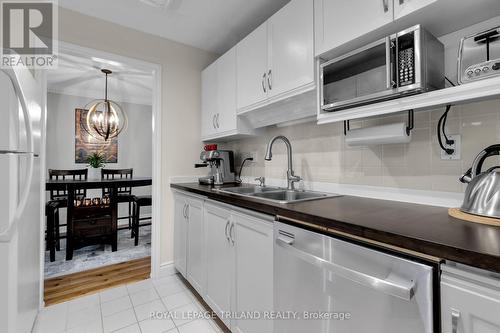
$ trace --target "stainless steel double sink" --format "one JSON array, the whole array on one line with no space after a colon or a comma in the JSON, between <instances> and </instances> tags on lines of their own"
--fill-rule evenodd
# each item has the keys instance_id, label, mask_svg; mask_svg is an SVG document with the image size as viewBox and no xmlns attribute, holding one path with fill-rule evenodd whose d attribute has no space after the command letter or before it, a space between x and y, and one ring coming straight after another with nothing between
<instances>
[{"instance_id":1,"label":"stainless steel double sink","mask_svg":"<svg viewBox=\"0 0 500 333\"><path fill-rule=\"evenodd\" d=\"M292 190L276 187L260 186L251 186L234 187L214 189L220 192L249 197L266 201L284 204L292 203L322 199L340 196L341 195L314 191Z\"/></svg>"}]
</instances>

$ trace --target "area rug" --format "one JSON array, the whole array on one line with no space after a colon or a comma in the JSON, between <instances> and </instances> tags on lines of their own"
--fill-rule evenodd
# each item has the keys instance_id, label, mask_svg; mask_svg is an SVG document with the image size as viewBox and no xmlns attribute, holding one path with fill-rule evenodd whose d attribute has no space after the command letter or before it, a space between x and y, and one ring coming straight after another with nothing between
<instances>
[{"instance_id":1,"label":"area rug","mask_svg":"<svg viewBox=\"0 0 500 333\"><path fill-rule=\"evenodd\" d=\"M112 253L111 245L98 245L88 246L74 251L73 260L65 261L65 239L61 239L61 250L56 252L56 257L54 262L50 262L49 257L49 252L45 251L45 279L78 272L113 264L146 257L151 255L151 226L140 227L139 245L134 247L134 239L130 239L130 230L122 230L118 231L118 250Z\"/></svg>"}]
</instances>

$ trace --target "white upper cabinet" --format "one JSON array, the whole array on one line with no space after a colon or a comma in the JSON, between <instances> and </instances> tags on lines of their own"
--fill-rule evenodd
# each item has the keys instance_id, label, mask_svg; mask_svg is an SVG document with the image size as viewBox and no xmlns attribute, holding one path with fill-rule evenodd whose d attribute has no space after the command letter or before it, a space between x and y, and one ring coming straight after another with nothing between
<instances>
[{"instance_id":1,"label":"white upper cabinet","mask_svg":"<svg viewBox=\"0 0 500 333\"><path fill-rule=\"evenodd\" d=\"M212 140L232 136L251 134L251 131L244 121L240 121L237 117L236 102L236 49L232 48L204 70L202 73L202 140Z\"/></svg>"},{"instance_id":2,"label":"white upper cabinet","mask_svg":"<svg viewBox=\"0 0 500 333\"><path fill-rule=\"evenodd\" d=\"M309 0L292 0L266 22L260 26L237 45L237 102L238 112L242 113L267 106L278 101L312 90L315 84L314 77L314 40L313 3ZM285 122L293 119L281 119ZM278 123L281 118L277 117Z\"/></svg>"},{"instance_id":3,"label":"white upper cabinet","mask_svg":"<svg viewBox=\"0 0 500 333\"><path fill-rule=\"evenodd\" d=\"M268 91L267 74L269 70L268 65L268 42L267 21L251 33L236 46L237 68L237 107L240 109L254 104L266 100Z\"/></svg>"},{"instance_id":4,"label":"white upper cabinet","mask_svg":"<svg viewBox=\"0 0 500 333\"><path fill-rule=\"evenodd\" d=\"M394 20L396 20L412 13L433 3L438 0L394 0Z\"/></svg>"},{"instance_id":5,"label":"white upper cabinet","mask_svg":"<svg viewBox=\"0 0 500 333\"><path fill-rule=\"evenodd\" d=\"M217 112L218 95L217 90L217 63L215 62L202 71L202 110L201 115L202 123L201 127L202 134L202 138L212 136L217 133L217 129L215 121L216 116Z\"/></svg>"},{"instance_id":6,"label":"white upper cabinet","mask_svg":"<svg viewBox=\"0 0 500 333\"><path fill-rule=\"evenodd\" d=\"M217 101L218 107L216 117L217 130L220 132L225 132L237 129L236 102L236 51L234 47L217 60Z\"/></svg>"},{"instance_id":7,"label":"white upper cabinet","mask_svg":"<svg viewBox=\"0 0 500 333\"><path fill-rule=\"evenodd\" d=\"M315 22L315 54L319 55L387 24L393 21L393 0L314 0Z\"/></svg>"},{"instance_id":8,"label":"white upper cabinet","mask_svg":"<svg viewBox=\"0 0 500 333\"><path fill-rule=\"evenodd\" d=\"M279 95L315 81L314 80L314 49L313 41L314 37L313 20L313 6L311 0L294 0L270 18L268 22L269 50L269 68L267 74L269 97Z\"/></svg>"},{"instance_id":9,"label":"white upper cabinet","mask_svg":"<svg viewBox=\"0 0 500 333\"><path fill-rule=\"evenodd\" d=\"M293 0L241 41L232 49L203 71L202 80L202 139L206 141L254 134L254 128L281 123L315 115L315 107L309 105L299 98L291 101L290 97L303 96L305 92L313 92L315 85L314 30L314 22L313 4L311 0ZM281 108L274 108L274 103L280 101L291 103L294 109L290 111L290 105L280 104ZM258 114L248 112L258 110L263 112Z\"/></svg>"}]
</instances>

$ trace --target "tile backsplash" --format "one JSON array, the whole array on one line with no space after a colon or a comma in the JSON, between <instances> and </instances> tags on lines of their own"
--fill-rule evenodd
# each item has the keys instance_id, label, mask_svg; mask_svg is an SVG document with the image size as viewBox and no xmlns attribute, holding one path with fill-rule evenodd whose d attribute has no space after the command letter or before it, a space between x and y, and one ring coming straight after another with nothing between
<instances>
[{"instance_id":1,"label":"tile backsplash","mask_svg":"<svg viewBox=\"0 0 500 333\"><path fill-rule=\"evenodd\" d=\"M289 138L292 144L294 168L297 175L308 181L380 186L425 190L456 192L464 192L465 186L458 181L459 176L469 168L475 156L485 147L500 142L500 99L451 107L445 132L449 135L460 134L462 139L461 160L441 160L437 136L437 122L444 111L444 107L428 111L416 111L415 116L415 126L410 144L393 144L351 148L344 143L343 123L318 125L314 122L279 128L275 127L265 128L259 136L247 139L231 141L221 145L224 148L236 150L237 156L236 161L238 168L242 157L249 153L254 153L257 159L244 167L243 176L264 176L270 178L286 178L286 150L284 144L277 142L273 148L273 161L265 161L264 157L267 141L274 135L282 134ZM400 114L357 121L351 121L351 128L371 126L406 121L406 112ZM492 157L486 162L485 167L500 165L500 158Z\"/></svg>"}]
</instances>

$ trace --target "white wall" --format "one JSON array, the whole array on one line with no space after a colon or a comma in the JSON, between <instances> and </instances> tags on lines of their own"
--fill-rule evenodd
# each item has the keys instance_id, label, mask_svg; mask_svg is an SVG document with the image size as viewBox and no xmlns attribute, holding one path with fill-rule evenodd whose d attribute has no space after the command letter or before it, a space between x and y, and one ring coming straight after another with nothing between
<instances>
[{"instance_id":1,"label":"white wall","mask_svg":"<svg viewBox=\"0 0 500 333\"><path fill-rule=\"evenodd\" d=\"M59 37L62 41L121 55L159 64L162 66L161 80L162 88L161 96L162 100L162 144L163 148L161 166L164 216L160 222L160 260L163 264L173 261L173 199L169 186L169 177L183 175L202 174L201 170L193 170L193 163L197 161L201 149L200 128L201 91L201 71L209 64L215 60L216 55L193 47L141 32L62 8L59 8Z\"/></svg>"},{"instance_id":2,"label":"white wall","mask_svg":"<svg viewBox=\"0 0 500 333\"><path fill-rule=\"evenodd\" d=\"M75 108L82 108L90 101L88 97L73 96L49 93L47 97L47 169L69 169L86 168L87 164L75 163ZM129 122L129 127L118 136L118 163L112 163L106 164L106 168L114 169L121 168L134 168L134 177L152 177L152 106L118 102L127 115ZM151 194L151 187L133 188L133 194L140 195ZM125 204L120 204L119 216L128 215L128 209ZM101 192L96 190L88 192L87 197L101 196ZM140 211L146 214L150 211L146 208ZM65 218L64 214L60 217Z\"/></svg>"},{"instance_id":3,"label":"white wall","mask_svg":"<svg viewBox=\"0 0 500 333\"><path fill-rule=\"evenodd\" d=\"M60 169L85 167L87 164L75 163L75 108L83 108L90 100L86 97L48 93L47 136L47 168ZM134 168L134 176L152 176L151 162L152 158L152 109L150 105L124 103L117 101L128 117L129 127L118 136L118 163L110 163L105 166L111 168Z\"/></svg>"},{"instance_id":4,"label":"white wall","mask_svg":"<svg viewBox=\"0 0 500 333\"><path fill-rule=\"evenodd\" d=\"M462 193L466 187L458 179L471 165L473 159L484 147L500 142L500 99L482 102L451 107L447 123L447 135L460 134L462 139L462 160L441 160L436 132L438 119L444 113L444 107L431 111L415 112L415 128L412 134L412 141L407 144L378 145L365 147L350 147L345 143L342 123L319 125L311 123L281 128L266 128L258 137L226 143L221 147L235 150L241 154L255 153L256 158L255 163L246 164L242 176L255 177L264 176L268 178L285 179L287 166L285 146L278 141L273 149L273 161L264 161L267 142L275 135L281 134L290 139L293 149L294 171L307 181L348 184L393 187L420 190ZM351 121L351 128L363 127L407 121L405 113L356 121ZM488 158L484 168L499 164L500 159L496 157Z\"/></svg>"}]
</instances>

